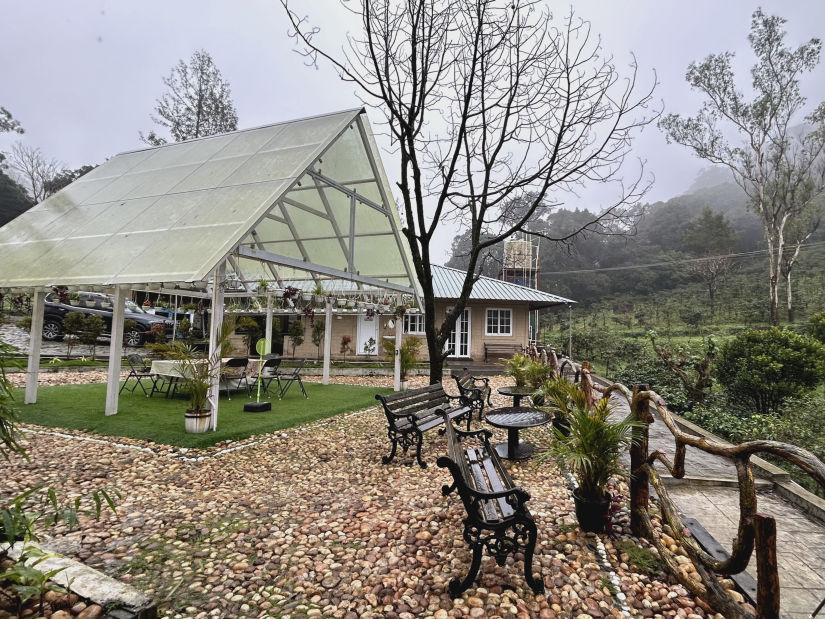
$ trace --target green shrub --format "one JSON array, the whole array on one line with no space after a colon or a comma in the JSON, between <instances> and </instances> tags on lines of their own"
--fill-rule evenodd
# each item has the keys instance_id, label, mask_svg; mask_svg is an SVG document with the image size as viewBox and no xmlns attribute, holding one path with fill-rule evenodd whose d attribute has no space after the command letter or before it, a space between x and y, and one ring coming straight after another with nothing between
<instances>
[{"instance_id":1,"label":"green shrub","mask_svg":"<svg viewBox=\"0 0 825 619\"><path fill-rule=\"evenodd\" d=\"M820 342L825 344L825 310L824 310L812 315L810 319L810 326L809 328L811 336Z\"/></svg>"},{"instance_id":2,"label":"green shrub","mask_svg":"<svg viewBox=\"0 0 825 619\"><path fill-rule=\"evenodd\" d=\"M639 355L614 376L614 380L631 387L635 384L645 384L665 399L669 408L677 413L688 409L689 400L679 379L668 370L659 358L649 353Z\"/></svg>"},{"instance_id":3,"label":"green shrub","mask_svg":"<svg viewBox=\"0 0 825 619\"><path fill-rule=\"evenodd\" d=\"M718 357L716 371L719 382L725 387L729 400L736 405L751 407L759 414L777 413L785 400L802 394L816 386L825 374L825 348L814 339L775 327L767 330L752 330L746 331L724 344Z\"/></svg>"}]
</instances>

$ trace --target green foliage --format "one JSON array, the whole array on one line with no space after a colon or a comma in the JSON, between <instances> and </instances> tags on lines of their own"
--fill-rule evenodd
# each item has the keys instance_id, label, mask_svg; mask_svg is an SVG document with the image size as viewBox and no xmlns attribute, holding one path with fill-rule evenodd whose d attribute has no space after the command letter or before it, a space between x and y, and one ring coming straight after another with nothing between
<instances>
[{"instance_id":1,"label":"green foliage","mask_svg":"<svg viewBox=\"0 0 825 619\"><path fill-rule=\"evenodd\" d=\"M165 327L162 323L154 323L146 333L145 337L146 341L162 345L167 342L167 337Z\"/></svg>"},{"instance_id":2,"label":"green foliage","mask_svg":"<svg viewBox=\"0 0 825 619\"><path fill-rule=\"evenodd\" d=\"M316 345L318 351L317 358L320 359L320 345L324 342L325 332L325 322L318 320L316 320L313 325L311 335L312 344Z\"/></svg>"},{"instance_id":3,"label":"green foliage","mask_svg":"<svg viewBox=\"0 0 825 619\"><path fill-rule=\"evenodd\" d=\"M539 388L547 380L550 375L552 370L549 365L545 365L538 361L528 360L525 371L525 376L526 386L534 390Z\"/></svg>"},{"instance_id":4,"label":"green foliage","mask_svg":"<svg viewBox=\"0 0 825 619\"><path fill-rule=\"evenodd\" d=\"M515 353L512 358L505 360L505 373L514 379L515 385L521 387L526 385L527 377L527 370L530 360L527 355L520 353Z\"/></svg>"},{"instance_id":5,"label":"green foliage","mask_svg":"<svg viewBox=\"0 0 825 619\"><path fill-rule=\"evenodd\" d=\"M810 332L811 336L825 345L825 309L812 315L810 319Z\"/></svg>"},{"instance_id":6,"label":"green foliage","mask_svg":"<svg viewBox=\"0 0 825 619\"><path fill-rule=\"evenodd\" d=\"M682 249L698 256L708 254L721 254L730 253L736 245L737 236L733 226L730 221L724 213L715 213L709 206L705 206L701 215L688 223L683 230L681 245Z\"/></svg>"},{"instance_id":7,"label":"green foliage","mask_svg":"<svg viewBox=\"0 0 825 619\"><path fill-rule=\"evenodd\" d=\"M47 559L56 555L45 552L34 546L29 545L24 547L16 563L7 569L0 571L0 583L7 586L6 592L10 589L16 596L16 604L18 609L29 600L36 597L40 597L39 612L43 617L44 605L43 596L49 589L65 593L65 589L53 584L49 586L48 581L64 570L66 567L42 572L35 567Z\"/></svg>"},{"instance_id":8,"label":"green foliage","mask_svg":"<svg viewBox=\"0 0 825 619\"><path fill-rule=\"evenodd\" d=\"M635 566L638 570L646 573L652 576L657 576L663 573L665 569L663 562L654 554L649 550L628 539L616 542L615 546L619 553L628 555L627 563Z\"/></svg>"},{"instance_id":9,"label":"green foliage","mask_svg":"<svg viewBox=\"0 0 825 619\"><path fill-rule=\"evenodd\" d=\"M305 335L305 327L302 321L298 319L290 321L288 329L288 334L291 340L292 346L292 357L295 358L295 352L297 347L303 344Z\"/></svg>"},{"instance_id":10,"label":"green foliage","mask_svg":"<svg viewBox=\"0 0 825 619\"><path fill-rule=\"evenodd\" d=\"M82 312L74 311L68 313L63 320L63 330L65 335L64 339L67 349L67 358L71 356L71 350L76 340L80 335L83 330L85 322L85 316Z\"/></svg>"},{"instance_id":11,"label":"green foliage","mask_svg":"<svg viewBox=\"0 0 825 619\"><path fill-rule=\"evenodd\" d=\"M603 497L610 477L624 472L620 464L620 458L623 451L633 443L632 430L638 423L627 418L620 421L610 421L611 406L609 400L602 399L593 407L593 411L589 412L585 402L578 401L568 412L568 420L570 424L570 435L565 436L557 430L556 439L550 446L548 453L556 457L568 467L578 482L580 496L586 500L599 500Z\"/></svg>"},{"instance_id":12,"label":"green foliage","mask_svg":"<svg viewBox=\"0 0 825 619\"><path fill-rule=\"evenodd\" d=\"M421 340L417 337L408 337L403 339L400 349L400 369L401 379L405 380L409 372L419 360L419 353L421 344ZM382 346L386 358L391 361L395 358L395 343L394 339L382 339Z\"/></svg>"},{"instance_id":13,"label":"green foliage","mask_svg":"<svg viewBox=\"0 0 825 619\"><path fill-rule=\"evenodd\" d=\"M720 383L724 386L731 402L744 407L751 407L759 414L777 413L785 400L800 395L814 387L825 375L825 347L815 340L784 329L773 328L766 330L747 330L722 346L717 363L716 374Z\"/></svg>"},{"instance_id":14,"label":"green foliage","mask_svg":"<svg viewBox=\"0 0 825 619\"><path fill-rule=\"evenodd\" d=\"M646 384L664 398L669 408L677 413L688 409L689 400L679 379L669 371L659 358L648 352L634 357L621 371L615 373L614 380L630 387L636 384Z\"/></svg>"},{"instance_id":15,"label":"green foliage","mask_svg":"<svg viewBox=\"0 0 825 619\"><path fill-rule=\"evenodd\" d=\"M105 324L102 318L97 315L89 314L84 317L79 336L81 343L91 347L92 361L95 357L97 341L101 336L105 328Z\"/></svg>"},{"instance_id":16,"label":"green foliage","mask_svg":"<svg viewBox=\"0 0 825 619\"><path fill-rule=\"evenodd\" d=\"M236 329L238 332L243 334L243 338L247 353L249 353L261 335L262 331L259 324L254 318L247 316L243 316L236 321Z\"/></svg>"},{"instance_id":17,"label":"green foliage","mask_svg":"<svg viewBox=\"0 0 825 619\"><path fill-rule=\"evenodd\" d=\"M553 411L557 419L569 420L572 411L578 408L582 409L587 407L586 395L578 386L561 377L547 379L531 396L533 403L538 406L543 406Z\"/></svg>"},{"instance_id":18,"label":"green foliage","mask_svg":"<svg viewBox=\"0 0 825 619\"><path fill-rule=\"evenodd\" d=\"M11 360L10 356L13 350L8 344L0 341L0 456L8 461L12 453L25 455L25 451L18 441L18 430L17 426L18 418L18 412L13 404L14 400L11 383L6 376L6 368L11 365L18 367L17 363Z\"/></svg>"}]
</instances>

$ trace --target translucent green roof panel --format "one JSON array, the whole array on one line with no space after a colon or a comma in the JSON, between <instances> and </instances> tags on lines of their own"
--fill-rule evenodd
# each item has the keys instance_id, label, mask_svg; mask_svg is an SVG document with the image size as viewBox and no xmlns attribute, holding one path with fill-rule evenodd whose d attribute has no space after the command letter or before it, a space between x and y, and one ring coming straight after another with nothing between
<instances>
[{"instance_id":1,"label":"translucent green roof panel","mask_svg":"<svg viewBox=\"0 0 825 619\"><path fill-rule=\"evenodd\" d=\"M417 290L408 249L400 234L400 222L364 110L350 110L117 155L0 229L0 287L30 288L57 285L99 285L205 281L216 266L231 255L236 264L264 261L271 264L244 269L256 274L280 271L299 278L309 277L348 280L362 287L390 282L396 289Z\"/></svg>"}]
</instances>

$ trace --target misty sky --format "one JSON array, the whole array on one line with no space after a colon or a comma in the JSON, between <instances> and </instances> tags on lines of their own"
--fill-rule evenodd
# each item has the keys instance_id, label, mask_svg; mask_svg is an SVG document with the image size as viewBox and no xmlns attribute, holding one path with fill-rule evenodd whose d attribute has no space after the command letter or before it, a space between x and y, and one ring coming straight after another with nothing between
<instances>
[{"instance_id":1,"label":"misty sky","mask_svg":"<svg viewBox=\"0 0 825 619\"><path fill-rule=\"evenodd\" d=\"M2 74L0 105L8 108L27 130L20 138L70 167L101 162L116 153L142 147L137 133L155 128L149 117L164 88L161 80L178 61L200 48L208 50L231 87L240 129L359 106L351 84L340 83L332 70L307 68L293 49L282 10L275 0L218 1L214 0L71 0L0 0L0 47ZM576 14L592 22L594 32L602 36L603 46L623 72L635 52L643 82L651 81L654 69L660 83L656 95L668 112L695 113L700 100L683 79L688 63L728 49L737 53L738 74L744 78L752 60L747 40L752 10L761 5L766 12L786 17L789 43L795 46L823 34L825 0L769 1L760 4L734 0L653 1L577 0L572 3ZM648 127L634 144L633 156L646 160L647 170L655 175L655 184L645 201L665 200L684 191L704 165L681 146L667 144L656 127ZM323 29L324 40L339 43L358 25L338 7L337 0L304 0L295 4ZM825 98L825 70L822 66L803 82L803 91L813 102ZM596 191L566 200L567 207L597 209L602 196ZM391 180L396 178L396 159L384 152L384 163ZM445 231L438 244L445 257L453 231ZM550 3L559 17L569 10L570 3ZM7 150L17 137L1 135L0 150ZM369 111L373 125L378 121L377 112Z\"/></svg>"}]
</instances>

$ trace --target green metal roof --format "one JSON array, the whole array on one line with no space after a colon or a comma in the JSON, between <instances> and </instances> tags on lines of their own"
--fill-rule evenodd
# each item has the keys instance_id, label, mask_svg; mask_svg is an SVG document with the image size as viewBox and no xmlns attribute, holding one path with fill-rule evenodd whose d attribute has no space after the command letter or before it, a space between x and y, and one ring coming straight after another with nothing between
<instances>
[{"instance_id":1,"label":"green metal roof","mask_svg":"<svg viewBox=\"0 0 825 619\"><path fill-rule=\"evenodd\" d=\"M470 300L529 302L533 309L577 303L572 300L528 287L488 277L482 276L474 284L470 296ZM434 296L441 299L455 299L459 297L467 272L444 266L432 265Z\"/></svg>"}]
</instances>

